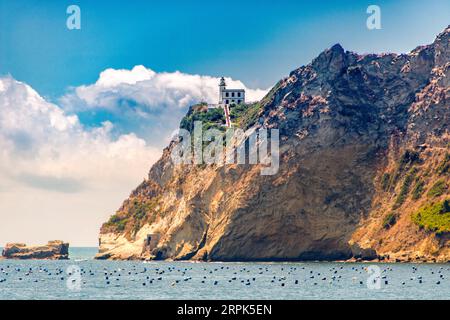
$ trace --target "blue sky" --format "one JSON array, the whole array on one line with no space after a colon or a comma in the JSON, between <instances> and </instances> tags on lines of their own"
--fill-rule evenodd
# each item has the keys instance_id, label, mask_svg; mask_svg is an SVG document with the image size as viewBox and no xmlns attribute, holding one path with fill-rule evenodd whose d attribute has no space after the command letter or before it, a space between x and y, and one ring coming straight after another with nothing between
<instances>
[{"instance_id":1,"label":"blue sky","mask_svg":"<svg viewBox=\"0 0 450 320\"><path fill-rule=\"evenodd\" d=\"M242 80L248 87L268 87L294 68L307 63L325 48L339 41L346 49L359 52L408 51L416 45L431 42L436 34L450 23L450 4L449 0L421 1L283 1L176 1L131 1L73 0L69 1L17 0L0 0L0 74L10 74L16 79L27 82L41 94L54 99L63 94L68 87L95 82L100 72L107 68L129 68L141 64L156 71L180 71L193 74L226 75ZM365 26L367 6L373 3L382 8L382 30L369 31ZM82 29L69 31L65 25L66 9L69 4L77 4L81 7Z\"/></svg>"}]
</instances>

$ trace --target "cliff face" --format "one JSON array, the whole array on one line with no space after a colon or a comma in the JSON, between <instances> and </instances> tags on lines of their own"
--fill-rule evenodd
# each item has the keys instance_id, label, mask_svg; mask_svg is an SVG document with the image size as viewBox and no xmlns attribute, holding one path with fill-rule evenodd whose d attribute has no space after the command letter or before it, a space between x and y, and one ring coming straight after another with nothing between
<instances>
[{"instance_id":1,"label":"cliff face","mask_svg":"<svg viewBox=\"0 0 450 320\"><path fill-rule=\"evenodd\" d=\"M190 259L213 260L327 260L357 258L396 260L450 261L450 217L445 200L449 198L450 157L449 108L450 28L446 28L431 45L419 47L408 54L359 55L346 51L338 44L322 53L308 65L301 67L276 84L269 94L260 102L232 112L232 122L249 132L259 128L278 128L280 133L280 166L277 174L266 176L260 174L261 165L175 165L169 155L178 142L173 142L165 149L162 157L151 169L148 177L130 196L121 207L101 229L99 259ZM186 129L196 111L192 108L182 124Z\"/></svg>"}]
</instances>

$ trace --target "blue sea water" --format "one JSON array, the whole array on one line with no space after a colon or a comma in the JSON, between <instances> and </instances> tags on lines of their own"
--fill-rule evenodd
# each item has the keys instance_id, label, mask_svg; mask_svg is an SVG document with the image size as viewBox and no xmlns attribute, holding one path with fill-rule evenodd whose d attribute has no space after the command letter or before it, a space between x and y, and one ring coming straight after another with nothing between
<instances>
[{"instance_id":1,"label":"blue sea water","mask_svg":"<svg viewBox=\"0 0 450 320\"><path fill-rule=\"evenodd\" d=\"M184 262L152 262L148 263L133 261L97 261L92 259L96 252L97 248L71 248L69 261L10 260L0 260L0 299L241 299L450 299L450 264L390 264L301 262L295 263L206 263ZM378 266L381 273L381 285L378 289L368 287L367 282L370 276L367 269L370 266Z\"/></svg>"}]
</instances>

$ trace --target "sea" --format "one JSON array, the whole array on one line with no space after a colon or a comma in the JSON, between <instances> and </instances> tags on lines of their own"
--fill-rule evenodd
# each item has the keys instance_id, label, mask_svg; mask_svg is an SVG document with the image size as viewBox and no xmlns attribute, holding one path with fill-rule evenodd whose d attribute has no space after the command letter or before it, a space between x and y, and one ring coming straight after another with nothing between
<instances>
[{"instance_id":1,"label":"sea","mask_svg":"<svg viewBox=\"0 0 450 320\"><path fill-rule=\"evenodd\" d=\"M450 264L414 264L307 262L288 262L266 263L236 262L231 263L207 262L181 262L101 261L93 259L98 248L70 248L70 260L62 261L32 260L0 260L0 300L49 299L175 299L179 300L190 299L291 299L380 299L384 300L401 299L450 299Z\"/></svg>"}]
</instances>

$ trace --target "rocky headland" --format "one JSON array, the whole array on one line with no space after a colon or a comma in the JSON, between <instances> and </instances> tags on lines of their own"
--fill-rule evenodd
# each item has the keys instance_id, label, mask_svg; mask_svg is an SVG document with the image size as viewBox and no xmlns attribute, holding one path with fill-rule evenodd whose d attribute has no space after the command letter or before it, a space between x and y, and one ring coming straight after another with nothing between
<instances>
[{"instance_id":1,"label":"rocky headland","mask_svg":"<svg viewBox=\"0 0 450 320\"><path fill-rule=\"evenodd\" d=\"M280 130L280 163L277 175L260 175L261 165L246 165L230 164L218 165L174 164L170 155L179 142L172 141L159 160L151 168L147 179L133 191L116 213L101 227L98 259L153 259L227 261L346 260L365 260L439 262L450 262L450 128L450 28L446 28L431 45L424 45L404 54L359 54L345 50L338 44L324 51L308 65L300 67L278 82L261 101L231 109L231 119L235 127L250 132L263 128ZM202 120L206 127L221 130L225 121L221 114L200 105L191 107L180 127L191 131L194 120Z\"/></svg>"},{"instance_id":2,"label":"rocky headland","mask_svg":"<svg viewBox=\"0 0 450 320\"><path fill-rule=\"evenodd\" d=\"M69 259L69 244L59 240L54 241L49 241L47 245L37 246L28 246L23 243L8 243L4 248L1 256L5 259L37 259L60 260Z\"/></svg>"}]
</instances>

